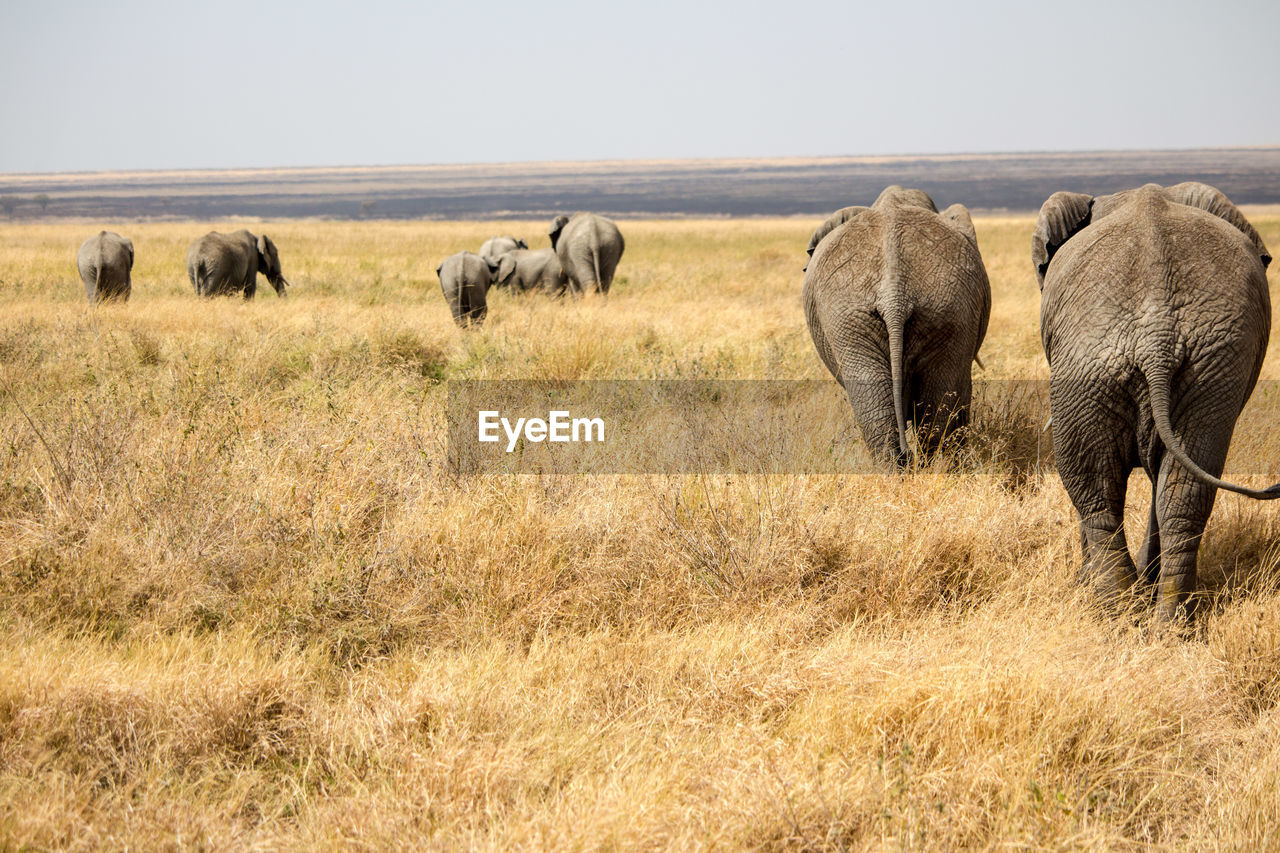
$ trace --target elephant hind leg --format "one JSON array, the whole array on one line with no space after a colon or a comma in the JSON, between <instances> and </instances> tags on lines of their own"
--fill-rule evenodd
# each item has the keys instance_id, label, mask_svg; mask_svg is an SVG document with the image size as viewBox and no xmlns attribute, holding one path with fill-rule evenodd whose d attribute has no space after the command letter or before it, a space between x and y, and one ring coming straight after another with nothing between
<instances>
[{"instance_id":1,"label":"elephant hind leg","mask_svg":"<svg viewBox=\"0 0 1280 853\"><path fill-rule=\"evenodd\" d=\"M462 311L467 322L477 325L483 323L487 313L487 305L484 285L473 281L464 281L461 287L460 294L463 306Z\"/></svg>"},{"instance_id":2,"label":"elephant hind leg","mask_svg":"<svg viewBox=\"0 0 1280 853\"><path fill-rule=\"evenodd\" d=\"M1155 589L1155 606L1157 616L1164 619L1175 619L1186 604L1196 584L1198 548L1214 501L1215 490L1194 480L1184 472L1175 470L1166 477L1162 471L1160 494L1157 507L1159 523L1161 551Z\"/></svg>"},{"instance_id":3,"label":"elephant hind leg","mask_svg":"<svg viewBox=\"0 0 1280 853\"><path fill-rule=\"evenodd\" d=\"M1171 454L1166 454L1160 469L1154 502L1159 530L1160 556L1154 594L1156 615L1164 619L1174 619L1184 612L1196 584L1198 549L1216 498L1216 489L1201 482L1174 460ZM1222 467L1221 459L1205 459L1207 454L1193 451L1195 460L1217 476Z\"/></svg>"},{"instance_id":4,"label":"elephant hind leg","mask_svg":"<svg viewBox=\"0 0 1280 853\"><path fill-rule=\"evenodd\" d=\"M1104 510L1081 519L1081 532L1083 556L1082 580L1096 587L1097 591L1106 603L1116 603L1121 595L1133 587L1137 574L1135 565L1129 552L1124 530L1122 507Z\"/></svg>"},{"instance_id":5,"label":"elephant hind leg","mask_svg":"<svg viewBox=\"0 0 1280 853\"><path fill-rule=\"evenodd\" d=\"M1054 450L1060 477L1080 517L1082 552L1081 581L1094 585L1106 602L1118 601L1121 594L1132 588L1137 578L1137 569L1129 552L1123 526L1123 516L1128 476L1132 468L1129 447L1130 436L1098 402L1100 394L1076 395L1076 388L1056 389L1051 384L1051 404L1055 419Z\"/></svg>"},{"instance_id":6,"label":"elephant hind leg","mask_svg":"<svg viewBox=\"0 0 1280 853\"><path fill-rule=\"evenodd\" d=\"M846 378L843 383L864 440L873 457L880 463L901 468L909 464L910 458L903 455L899 446L897 424L893 402L892 385L886 366L882 375L864 372L854 374L854 378ZM851 376L847 365L842 371L842 376Z\"/></svg>"},{"instance_id":7,"label":"elephant hind leg","mask_svg":"<svg viewBox=\"0 0 1280 853\"><path fill-rule=\"evenodd\" d=\"M969 421L972 387L968 373L969 367L965 363L963 371L947 370L941 367L926 371L922 382L912 384L912 416L925 460L940 452L963 444L965 430Z\"/></svg>"},{"instance_id":8,"label":"elephant hind leg","mask_svg":"<svg viewBox=\"0 0 1280 853\"><path fill-rule=\"evenodd\" d=\"M599 284L602 293L607 296L614 278L618 260L607 256L600 257Z\"/></svg>"}]
</instances>

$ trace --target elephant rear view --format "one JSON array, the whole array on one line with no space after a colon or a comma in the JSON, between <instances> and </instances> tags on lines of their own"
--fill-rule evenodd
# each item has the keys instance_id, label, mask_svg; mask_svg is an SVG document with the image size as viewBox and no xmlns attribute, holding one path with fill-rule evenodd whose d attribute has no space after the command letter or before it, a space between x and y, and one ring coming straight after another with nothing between
<instances>
[{"instance_id":1,"label":"elephant rear view","mask_svg":"<svg viewBox=\"0 0 1280 853\"><path fill-rule=\"evenodd\" d=\"M618 264L625 248L625 241L613 220L590 213L577 213L573 217L557 216L548 232L554 250L575 294L580 294L589 289L607 296Z\"/></svg>"},{"instance_id":2,"label":"elephant rear view","mask_svg":"<svg viewBox=\"0 0 1280 853\"><path fill-rule=\"evenodd\" d=\"M990 287L969 213L959 204L939 213L926 192L891 186L869 207L844 207L816 229L811 239L802 296L808 327L820 358L845 390L867 445L879 460L905 466L911 459L905 423L912 421L926 457L936 451L948 432L966 425L972 385L971 368L986 333L991 303Z\"/></svg>"},{"instance_id":3,"label":"elephant rear view","mask_svg":"<svg viewBox=\"0 0 1280 853\"><path fill-rule=\"evenodd\" d=\"M211 232L190 245L186 259L188 275L196 294L203 297L243 293L245 300L251 300L256 292L257 276L259 272L265 275L279 297L285 297L288 284L282 272L278 251L273 241L265 235L257 236L243 229L230 234Z\"/></svg>"},{"instance_id":4,"label":"elephant rear view","mask_svg":"<svg viewBox=\"0 0 1280 853\"><path fill-rule=\"evenodd\" d=\"M1154 184L1098 198L1079 193L1057 192L1042 206L1031 249L1041 288L1041 336L1049 366L1054 451L1060 478L1080 517L1084 575L1110 599L1142 579L1150 583L1159 616L1175 617L1195 584L1197 549L1219 488L1261 499L1280 498L1280 485L1264 491L1245 488L1220 480L1235 423L1257 380L1268 343L1271 310L1265 269L1271 258L1258 233L1224 194L1205 184L1185 183L1166 188ZM1129 554L1122 524L1129 472L1143 467L1152 483L1151 513L1137 565Z\"/></svg>"},{"instance_id":5,"label":"elephant rear view","mask_svg":"<svg viewBox=\"0 0 1280 853\"><path fill-rule=\"evenodd\" d=\"M102 231L97 235L89 238L80 247L77 260L79 274L85 287L87 298L91 304L103 300L116 300L127 301L131 294L131 271L134 261L134 249L132 241L113 232Z\"/></svg>"},{"instance_id":6,"label":"elephant rear view","mask_svg":"<svg viewBox=\"0 0 1280 853\"><path fill-rule=\"evenodd\" d=\"M443 294L448 303L455 323L464 328L471 324L481 325L487 314L487 292L498 266L497 260L487 260L475 253L465 251L454 254L441 263L436 270L440 281Z\"/></svg>"}]
</instances>

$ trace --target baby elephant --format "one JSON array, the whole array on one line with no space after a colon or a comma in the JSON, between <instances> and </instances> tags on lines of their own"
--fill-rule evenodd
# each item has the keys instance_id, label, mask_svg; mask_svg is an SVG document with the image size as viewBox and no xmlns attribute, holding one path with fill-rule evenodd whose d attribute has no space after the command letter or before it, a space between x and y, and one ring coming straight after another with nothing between
<instances>
[{"instance_id":1,"label":"baby elephant","mask_svg":"<svg viewBox=\"0 0 1280 853\"><path fill-rule=\"evenodd\" d=\"M536 288L547 295L558 296L564 293L568 284L568 279L554 250L550 249L532 250L523 249L507 252L500 260L495 285L510 286L521 292L532 290Z\"/></svg>"},{"instance_id":2,"label":"baby elephant","mask_svg":"<svg viewBox=\"0 0 1280 853\"><path fill-rule=\"evenodd\" d=\"M961 204L939 212L925 192L892 186L883 191L871 207L849 207L835 213L813 233L802 296L808 328L821 359L846 392L867 445L879 459L904 465L911 459L905 422L914 421L926 457L938 449L946 432L966 425L972 385L971 368L987 330L991 301L990 287L969 214Z\"/></svg>"},{"instance_id":3,"label":"baby elephant","mask_svg":"<svg viewBox=\"0 0 1280 853\"><path fill-rule=\"evenodd\" d=\"M498 260L488 260L475 253L464 251L452 255L438 266L437 270L443 293L450 307L455 323L464 328L473 323L478 326L483 322L487 313L486 296L498 267Z\"/></svg>"},{"instance_id":4,"label":"baby elephant","mask_svg":"<svg viewBox=\"0 0 1280 853\"><path fill-rule=\"evenodd\" d=\"M480 256L487 260L491 259L498 260L507 253L519 249L528 249L527 243L523 240L510 235L492 237L483 243L479 252Z\"/></svg>"},{"instance_id":5,"label":"baby elephant","mask_svg":"<svg viewBox=\"0 0 1280 853\"><path fill-rule=\"evenodd\" d=\"M127 301L131 293L131 271L134 261L134 249L132 241L113 232L103 231L84 242L78 251L78 269L91 305L101 300L116 300Z\"/></svg>"},{"instance_id":6,"label":"baby elephant","mask_svg":"<svg viewBox=\"0 0 1280 853\"><path fill-rule=\"evenodd\" d=\"M279 297L285 297L288 283L283 275L277 248L271 239L265 235L257 236L243 229L230 234L211 232L190 245L186 259L188 275L197 295L204 297L242 293L247 301L255 296L258 272L264 273Z\"/></svg>"}]
</instances>

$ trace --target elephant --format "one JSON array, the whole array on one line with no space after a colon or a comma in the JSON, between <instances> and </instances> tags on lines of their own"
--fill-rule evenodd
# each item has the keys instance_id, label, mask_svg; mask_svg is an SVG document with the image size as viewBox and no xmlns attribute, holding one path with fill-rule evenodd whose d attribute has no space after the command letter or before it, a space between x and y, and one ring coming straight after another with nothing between
<instances>
[{"instance_id":1,"label":"elephant","mask_svg":"<svg viewBox=\"0 0 1280 853\"><path fill-rule=\"evenodd\" d=\"M131 294L131 271L134 261L134 247L131 240L113 232L105 230L83 242L78 252L77 265L89 302L94 304L101 300L116 300L127 301Z\"/></svg>"},{"instance_id":2,"label":"elephant","mask_svg":"<svg viewBox=\"0 0 1280 853\"><path fill-rule=\"evenodd\" d=\"M465 251L454 254L442 262L436 269L444 295L450 307L455 323L464 328L470 324L481 325L487 314L486 295L498 267L498 260L486 259L475 253Z\"/></svg>"},{"instance_id":3,"label":"elephant","mask_svg":"<svg viewBox=\"0 0 1280 853\"><path fill-rule=\"evenodd\" d=\"M493 237L483 243L479 251L480 256L486 259L499 259L508 252L520 249L528 249L527 243L523 240L510 235Z\"/></svg>"},{"instance_id":4,"label":"elephant","mask_svg":"<svg viewBox=\"0 0 1280 853\"><path fill-rule=\"evenodd\" d=\"M507 253L500 258L495 285L511 286L522 292L538 288L541 292L553 296L558 296L564 293L569 282L554 249L531 250L519 249Z\"/></svg>"},{"instance_id":5,"label":"elephant","mask_svg":"<svg viewBox=\"0 0 1280 853\"><path fill-rule=\"evenodd\" d=\"M189 248L186 259L188 275L197 295L204 297L242 293L247 301L255 297L258 272L263 272L279 297L285 297L289 284L282 273L278 251L273 241L265 235L257 236L243 229L230 234L211 232L195 241Z\"/></svg>"},{"instance_id":6,"label":"elephant","mask_svg":"<svg viewBox=\"0 0 1280 853\"><path fill-rule=\"evenodd\" d=\"M848 207L836 212L815 230L809 243L802 297L808 329L821 360L845 390L867 446L879 463L905 467L911 460L906 421L914 423L924 459L931 457L952 434L959 440L968 421L972 389L971 368L987 331L991 304L990 286L969 212L956 203L940 213L926 192L894 186L887 187L870 207Z\"/></svg>"},{"instance_id":7,"label":"elephant","mask_svg":"<svg viewBox=\"0 0 1280 853\"><path fill-rule=\"evenodd\" d=\"M1059 475L1080 519L1082 578L1112 602L1128 589L1148 590L1158 618L1173 619L1182 614L1195 583L1197 550L1219 488L1259 499L1280 498L1280 484L1260 491L1220 480L1234 426L1257 380L1269 338L1270 303L1265 269L1272 258L1258 233L1224 194L1209 185L1188 182L1166 187L1153 184L1100 197L1071 192L1054 192L1042 206L1032 241L1032 257L1041 289L1041 339L1050 368L1050 403L1054 451ZM1122 524L1129 473L1141 466L1152 484L1151 511L1137 563L1130 556Z\"/></svg>"},{"instance_id":8,"label":"elephant","mask_svg":"<svg viewBox=\"0 0 1280 853\"><path fill-rule=\"evenodd\" d=\"M549 229L550 240L575 295L579 295L589 288L607 297L619 261L625 249L625 241L613 220L590 213L575 213L573 217L557 216Z\"/></svg>"}]
</instances>

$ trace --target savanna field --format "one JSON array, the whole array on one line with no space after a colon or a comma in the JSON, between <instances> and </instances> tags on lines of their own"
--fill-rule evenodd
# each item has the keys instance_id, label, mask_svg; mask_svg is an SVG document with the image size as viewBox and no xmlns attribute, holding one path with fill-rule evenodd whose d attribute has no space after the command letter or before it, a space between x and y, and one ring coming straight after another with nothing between
<instances>
[{"instance_id":1,"label":"savanna field","mask_svg":"<svg viewBox=\"0 0 1280 853\"><path fill-rule=\"evenodd\" d=\"M1275 849L1280 846L1280 508L1221 492L1201 550L1197 619L1185 627L1102 613L1078 584L1077 520L1053 470L991 460L974 468L863 476L456 476L445 463L447 381L486 378L824 378L799 305L805 245L817 219L618 222L628 242L609 301L556 302L494 290L483 330L455 328L434 272L445 256L506 232L546 247L546 223L316 222L118 224L138 250L130 303L89 308L74 267L77 246L104 223L0 224L0 849L86 848L865 849L1041 848ZM975 219L994 297L982 379L1045 378L1030 241L1033 217ZM293 289L281 302L262 281L256 301L195 299L184 270L186 246L205 231L241 228L272 236ZM1145 524L1149 489L1135 473L1127 509L1131 544ZM1280 212L1246 209L1269 246L1280 246ZM1280 379L1280 331L1274 332L1263 379Z\"/></svg>"}]
</instances>

